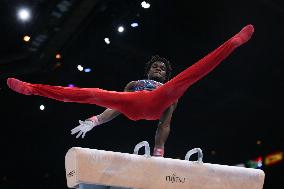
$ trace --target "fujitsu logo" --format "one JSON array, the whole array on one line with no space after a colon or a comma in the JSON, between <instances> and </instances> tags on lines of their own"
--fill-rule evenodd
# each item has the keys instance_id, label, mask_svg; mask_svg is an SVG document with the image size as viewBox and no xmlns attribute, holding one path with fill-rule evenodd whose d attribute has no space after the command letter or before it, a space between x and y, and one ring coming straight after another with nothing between
<instances>
[{"instance_id":1,"label":"fujitsu logo","mask_svg":"<svg viewBox=\"0 0 284 189\"><path fill-rule=\"evenodd\" d=\"M66 175L69 177L70 177L74 176L75 172L75 170L73 170Z\"/></svg>"},{"instance_id":2,"label":"fujitsu logo","mask_svg":"<svg viewBox=\"0 0 284 189\"><path fill-rule=\"evenodd\" d=\"M166 176L166 181L174 183L185 183L186 179L185 177L180 177L175 175L177 174L173 173L172 175Z\"/></svg>"}]
</instances>

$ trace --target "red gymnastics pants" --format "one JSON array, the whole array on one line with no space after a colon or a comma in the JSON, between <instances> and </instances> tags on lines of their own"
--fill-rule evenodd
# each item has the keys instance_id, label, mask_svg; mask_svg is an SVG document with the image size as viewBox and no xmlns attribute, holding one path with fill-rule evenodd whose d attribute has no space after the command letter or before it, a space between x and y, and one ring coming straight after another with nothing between
<instances>
[{"instance_id":1,"label":"red gymnastics pants","mask_svg":"<svg viewBox=\"0 0 284 189\"><path fill-rule=\"evenodd\" d=\"M86 88L68 87L54 86L38 84L34 84L23 82L13 78L8 78L7 83L10 88L15 91L27 95L38 95L65 102L75 102L80 103L93 104L104 107L114 109L122 113L130 119L135 120L145 119L146 120L154 120L159 119L162 114L168 107L179 99L190 86L213 70L218 65L238 47L248 41L251 37L254 31L253 25L247 25L237 34L223 44L212 52L194 64L160 87L155 90L151 91L121 92L109 91L97 88Z\"/></svg>"}]
</instances>

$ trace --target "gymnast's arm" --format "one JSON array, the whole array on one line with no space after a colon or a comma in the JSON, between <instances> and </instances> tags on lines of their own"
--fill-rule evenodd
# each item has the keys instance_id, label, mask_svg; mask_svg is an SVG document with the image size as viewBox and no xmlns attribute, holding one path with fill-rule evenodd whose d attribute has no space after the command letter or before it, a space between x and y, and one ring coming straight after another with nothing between
<instances>
[{"instance_id":1,"label":"gymnast's arm","mask_svg":"<svg viewBox=\"0 0 284 189\"><path fill-rule=\"evenodd\" d=\"M177 106L177 102L176 102L170 106L163 114L160 119L159 122L156 132L155 137L155 145L153 153L153 156L164 156L164 146L169 135L170 131L170 126L172 115Z\"/></svg>"}]
</instances>

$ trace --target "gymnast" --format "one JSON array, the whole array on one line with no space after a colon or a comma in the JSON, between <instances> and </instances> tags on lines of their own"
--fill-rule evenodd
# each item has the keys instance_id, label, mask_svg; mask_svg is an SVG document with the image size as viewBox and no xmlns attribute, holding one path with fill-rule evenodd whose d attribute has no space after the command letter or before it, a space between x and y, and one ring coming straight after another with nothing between
<instances>
[{"instance_id":1,"label":"gymnast","mask_svg":"<svg viewBox=\"0 0 284 189\"><path fill-rule=\"evenodd\" d=\"M247 25L242 30L220 46L200 60L170 80L171 66L169 61L164 58L157 56L153 56L146 66L146 73L147 79L135 81L132 81L126 85L124 92L109 91L97 88L86 88L70 87L52 86L48 85L27 83L14 78L8 78L7 83L10 88L15 91L27 95L37 95L46 97L65 102L72 102L93 104L107 108L104 112L83 121L79 121L80 125L71 130L71 134L78 133L76 137L84 137L86 133L98 125L102 124L111 120L121 113L132 120L159 120L155 138L155 146L153 152L153 156L164 156L164 146L170 131L170 124L172 115L177 105L178 100L190 86L206 75L222 62L226 58L238 47L247 42L252 36L254 29L252 25Z\"/></svg>"}]
</instances>

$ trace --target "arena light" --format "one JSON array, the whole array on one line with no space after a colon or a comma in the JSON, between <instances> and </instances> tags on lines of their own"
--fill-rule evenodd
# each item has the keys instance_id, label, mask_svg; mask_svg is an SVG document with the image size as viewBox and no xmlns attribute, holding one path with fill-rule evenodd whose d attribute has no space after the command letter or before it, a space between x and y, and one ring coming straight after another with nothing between
<instances>
[{"instance_id":1,"label":"arena light","mask_svg":"<svg viewBox=\"0 0 284 189\"><path fill-rule=\"evenodd\" d=\"M55 57L57 59L61 59L61 54L57 53Z\"/></svg>"},{"instance_id":2,"label":"arena light","mask_svg":"<svg viewBox=\"0 0 284 189\"><path fill-rule=\"evenodd\" d=\"M84 70L83 66L79 65L78 64L77 68L79 71L83 71Z\"/></svg>"},{"instance_id":3,"label":"arena light","mask_svg":"<svg viewBox=\"0 0 284 189\"><path fill-rule=\"evenodd\" d=\"M29 9L25 8L22 8L18 10L18 18L23 21L28 21L30 18L31 14Z\"/></svg>"},{"instance_id":4,"label":"arena light","mask_svg":"<svg viewBox=\"0 0 284 189\"><path fill-rule=\"evenodd\" d=\"M282 152L275 152L273 153L272 153L266 156L265 159L264 164L267 166L273 165L282 162L280 161L284 161L283 160L284 153Z\"/></svg>"},{"instance_id":5,"label":"arena light","mask_svg":"<svg viewBox=\"0 0 284 189\"><path fill-rule=\"evenodd\" d=\"M91 69L90 68L86 68L85 67L84 72L89 73L87 72L91 72Z\"/></svg>"},{"instance_id":6,"label":"arena light","mask_svg":"<svg viewBox=\"0 0 284 189\"><path fill-rule=\"evenodd\" d=\"M131 24L131 27L136 28L134 27L138 27L138 23L135 22Z\"/></svg>"},{"instance_id":7,"label":"arena light","mask_svg":"<svg viewBox=\"0 0 284 189\"><path fill-rule=\"evenodd\" d=\"M142 1L144 2L141 2L141 6L146 9L150 8L150 3L147 3L146 1Z\"/></svg>"},{"instance_id":8,"label":"arena light","mask_svg":"<svg viewBox=\"0 0 284 189\"><path fill-rule=\"evenodd\" d=\"M257 140L256 143L257 145L261 145L262 143L262 141L261 140Z\"/></svg>"},{"instance_id":9,"label":"arena light","mask_svg":"<svg viewBox=\"0 0 284 189\"><path fill-rule=\"evenodd\" d=\"M110 39L108 38L104 38L104 40L106 44L110 44Z\"/></svg>"},{"instance_id":10,"label":"arena light","mask_svg":"<svg viewBox=\"0 0 284 189\"><path fill-rule=\"evenodd\" d=\"M257 159L250 160L246 162L246 166L249 168L259 169L262 168L263 164L262 157L260 156L256 158Z\"/></svg>"},{"instance_id":11,"label":"arena light","mask_svg":"<svg viewBox=\"0 0 284 189\"><path fill-rule=\"evenodd\" d=\"M118 32L122 33L124 31L124 27L123 26L119 26L118 28Z\"/></svg>"},{"instance_id":12,"label":"arena light","mask_svg":"<svg viewBox=\"0 0 284 189\"><path fill-rule=\"evenodd\" d=\"M42 112L45 108L45 106L44 105L40 105L40 110L42 110Z\"/></svg>"},{"instance_id":13,"label":"arena light","mask_svg":"<svg viewBox=\"0 0 284 189\"><path fill-rule=\"evenodd\" d=\"M26 35L23 37L23 39L25 42L29 42L30 40L30 36Z\"/></svg>"}]
</instances>

